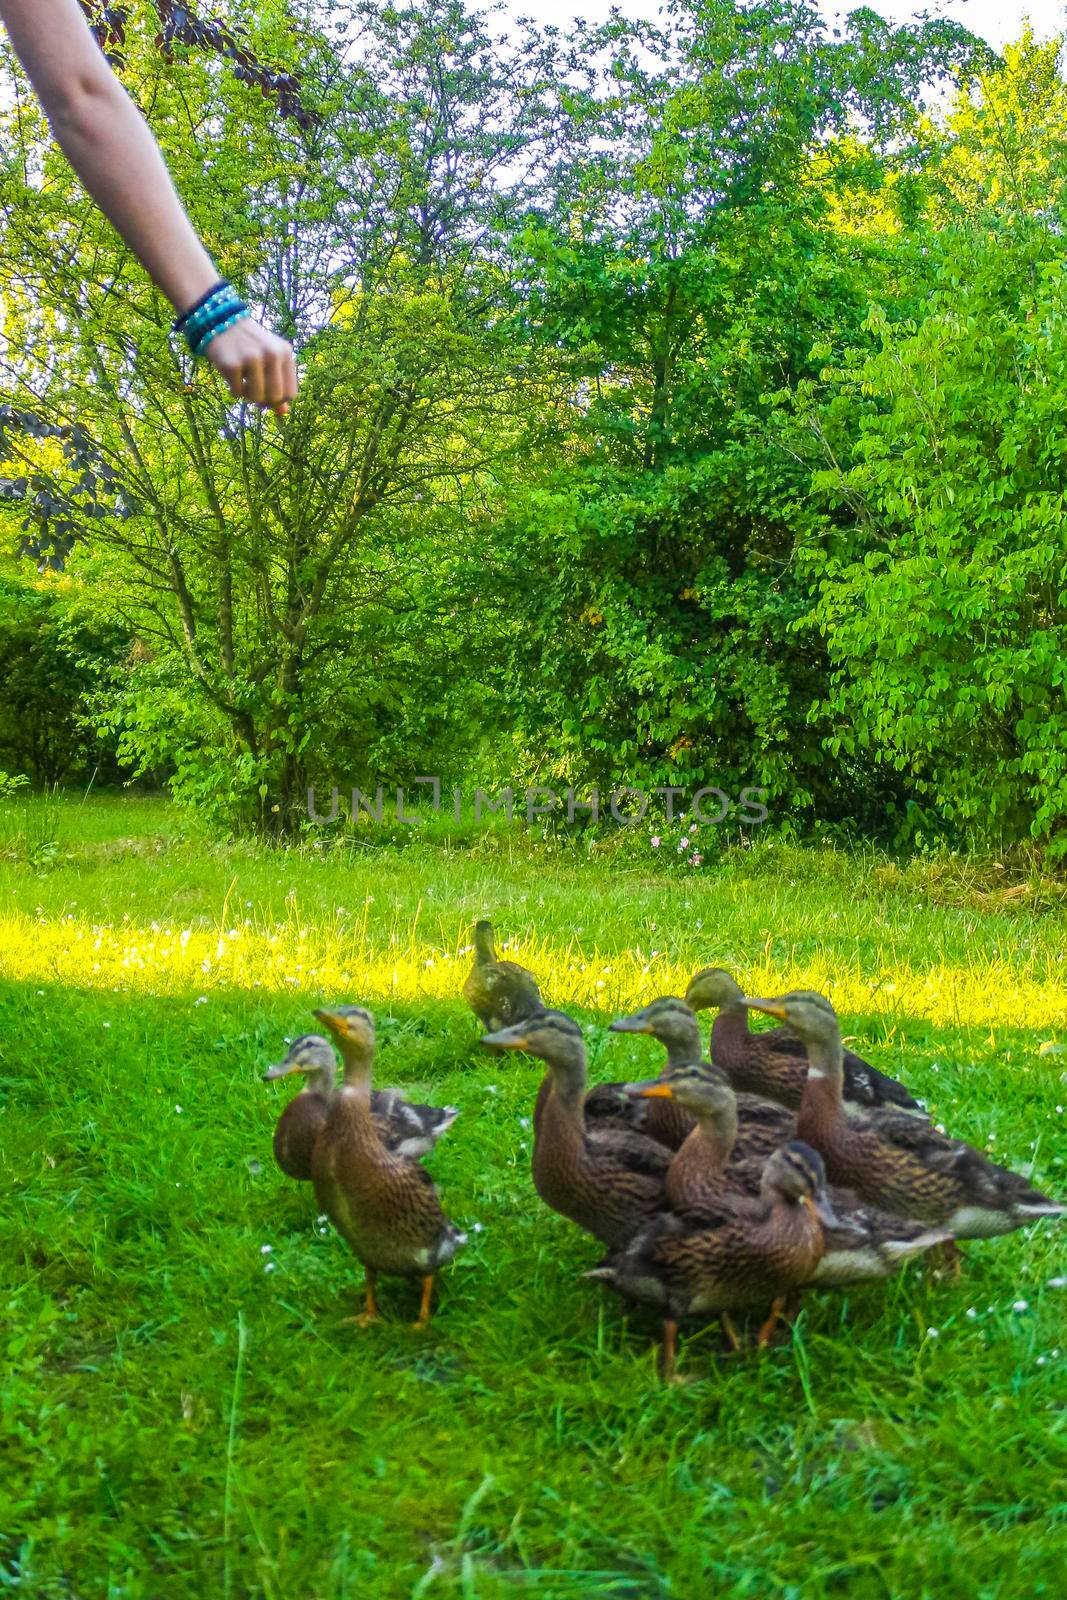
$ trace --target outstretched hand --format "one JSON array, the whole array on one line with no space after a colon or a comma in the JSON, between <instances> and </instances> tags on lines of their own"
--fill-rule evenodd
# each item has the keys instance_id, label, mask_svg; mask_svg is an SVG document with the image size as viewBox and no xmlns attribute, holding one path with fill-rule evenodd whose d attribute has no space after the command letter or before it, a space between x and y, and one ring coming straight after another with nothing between
<instances>
[{"instance_id":1,"label":"outstretched hand","mask_svg":"<svg viewBox=\"0 0 1067 1600\"><path fill-rule=\"evenodd\" d=\"M288 343L251 319L245 319L212 339L203 356L220 372L234 397L273 410L278 417L287 415L297 390L297 373L292 349Z\"/></svg>"}]
</instances>

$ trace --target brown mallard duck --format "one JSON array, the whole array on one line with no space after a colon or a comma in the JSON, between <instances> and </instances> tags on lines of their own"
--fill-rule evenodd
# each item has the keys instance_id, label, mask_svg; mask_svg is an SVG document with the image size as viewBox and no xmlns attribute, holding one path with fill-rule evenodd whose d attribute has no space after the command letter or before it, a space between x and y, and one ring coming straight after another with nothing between
<instances>
[{"instance_id":1,"label":"brown mallard duck","mask_svg":"<svg viewBox=\"0 0 1067 1600\"><path fill-rule=\"evenodd\" d=\"M711 1031L711 1061L726 1072L735 1089L767 1096L794 1109L799 1107L806 1077L807 1059L803 1044L790 1029L782 1027L757 1033L751 1032L742 990L730 974L719 968L707 968L696 973L687 987L685 999L694 1012L709 1008L718 1010ZM844 1051L843 1104L847 1114L886 1108L926 1118L925 1107L901 1085L851 1051Z\"/></svg>"},{"instance_id":2,"label":"brown mallard duck","mask_svg":"<svg viewBox=\"0 0 1067 1600\"><path fill-rule=\"evenodd\" d=\"M464 997L485 1029L491 1032L514 1025L544 1007L536 980L529 970L511 960L497 960L493 924L487 920L481 920L474 927L475 957L473 967L463 987Z\"/></svg>"},{"instance_id":3,"label":"brown mallard duck","mask_svg":"<svg viewBox=\"0 0 1067 1600\"><path fill-rule=\"evenodd\" d=\"M832 1006L823 996L797 991L775 999L745 999L746 1006L783 1020L804 1041L808 1056L807 1081L798 1116L798 1132L822 1154L831 1180L854 1190L861 1198L896 1214L942 1226L958 1239L991 1237L1010 1232L1041 1217L1067 1215L1067 1208L1036 1190L1024 1177L991 1162L966 1142L949 1137L915 1117L884 1111L873 1117L845 1116L842 1101L844 1069L840 1029Z\"/></svg>"},{"instance_id":4,"label":"brown mallard duck","mask_svg":"<svg viewBox=\"0 0 1067 1600\"><path fill-rule=\"evenodd\" d=\"M667 1201L674 1212L697 1213L733 1194L759 1195L765 1158L739 1152L737 1098L724 1073L713 1067L694 1064L668 1070L658 1079L627 1086L638 1097L666 1097L676 1099L694 1117L695 1129L672 1159L666 1182ZM825 1250L818 1262L811 1282L821 1285L838 1286L888 1277L910 1258L951 1240L951 1234L920 1221L900 1217L861 1202L853 1191L831 1184L827 1189L838 1224L824 1227Z\"/></svg>"},{"instance_id":5,"label":"brown mallard duck","mask_svg":"<svg viewBox=\"0 0 1067 1600\"><path fill-rule=\"evenodd\" d=\"M534 1131L533 1180L542 1201L608 1245L621 1244L642 1220L663 1205L665 1177L671 1153L662 1145L628 1129L586 1127L584 1111L586 1060L582 1031L576 1022L558 1011L544 1010L511 1027L488 1035L482 1042L489 1048L523 1050L546 1062L549 1073L538 1099Z\"/></svg>"},{"instance_id":6,"label":"brown mallard duck","mask_svg":"<svg viewBox=\"0 0 1067 1600\"><path fill-rule=\"evenodd\" d=\"M338 1043L344 1063L343 1084L330 1099L326 1122L313 1147L312 1174L317 1202L363 1264L366 1272L366 1311L356 1321L362 1325L379 1318L375 1292L378 1274L420 1278L423 1289L416 1328L424 1327L429 1320L435 1275L467 1240L446 1217L431 1178L421 1165L387 1148L376 1128L370 1100L375 1033L372 1015L362 1007L347 1005L314 1013Z\"/></svg>"},{"instance_id":7,"label":"brown mallard duck","mask_svg":"<svg viewBox=\"0 0 1067 1600\"><path fill-rule=\"evenodd\" d=\"M758 1200L732 1194L709 1204L698 1217L667 1212L650 1218L625 1245L609 1254L588 1276L605 1281L626 1297L658 1309L663 1317L663 1368L668 1377L674 1371L678 1321L691 1314L718 1315L735 1348L739 1344L728 1313L739 1308L771 1302L770 1314L759 1332L759 1347L765 1346L790 1295L811 1281L824 1248L823 1225L837 1225L826 1190L823 1162L814 1149L793 1140L766 1159Z\"/></svg>"},{"instance_id":8,"label":"brown mallard duck","mask_svg":"<svg viewBox=\"0 0 1067 1600\"><path fill-rule=\"evenodd\" d=\"M685 1065L701 1062L701 1040L697 1016L686 1002L675 997L661 997L631 1016L617 1019L610 1026L612 1032L651 1034L668 1052L663 1074ZM740 1126L737 1149L746 1155L767 1155L796 1134L796 1119L778 1102L760 1095L741 1091L737 1094L736 1103ZM640 1130L677 1151L694 1129L694 1119L680 1101L672 1097L652 1099Z\"/></svg>"},{"instance_id":9,"label":"brown mallard duck","mask_svg":"<svg viewBox=\"0 0 1067 1600\"><path fill-rule=\"evenodd\" d=\"M284 1060L268 1068L262 1078L266 1083L299 1072L305 1079L301 1090L282 1111L275 1129L273 1151L278 1166L288 1176L301 1181L312 1181L311 1158L315 1140L325 1125L330 1099L335 1090L336 1060L331 1043L321 1035L306 1034L293 1041ZM388 1150L406 1159L414 1159L429 1151L455 1120L458 1110L410 1103L397 1089L372 1090L371 1115L375 1130Z\"/></svg>"}]
</instances>

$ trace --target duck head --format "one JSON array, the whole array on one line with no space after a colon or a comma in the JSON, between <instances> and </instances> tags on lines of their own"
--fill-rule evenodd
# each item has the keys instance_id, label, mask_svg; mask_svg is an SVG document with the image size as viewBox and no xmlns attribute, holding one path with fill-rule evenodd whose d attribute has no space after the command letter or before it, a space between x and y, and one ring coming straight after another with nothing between
<instances>
[{"instance_id":1,"label":"duck head","mask_svg":"<svg viewBox=\"0 0 1067 1600\"><path fill-rule=\"evenodd\" d=\"M840 1226L827 1193L825 1168L821 1155L803 1141L793 1140L784 1145L769 1157L763 1169L760 1188L767 1199L788 1205L803 1205L813 1212L824 1225L835 1228Z\"/></svg>"},{"instance_id":2,"label":"duck head","mask_svg":"<svg viewBox=\"0 0 1067 1600\"><path fill-rule=\"evenodd\" d=\"M717 1010L741 1002L744 991L728 971L711 966L695 973L687 986L685 1001L694 1012L707 1009Z\"/></svg>"},{"instance_id":3,"label":"duck head","mask_svg":"<svg viewBox=\"0 0 1067 1600\"><path fill-rule=\"evenodd\" d=\"M585 1067L585 1052L582 1032L578 1023L560 1011L542 1010L521 1022L484 1036L480 1042L487 1048L497 1050L522 1050L543 1060L556 1077L565 1080L584 1081Z\"/></svg>"},{"instance_id":4,"label":"duck head","mask_svg":"<svg viewBox=\"0 0 1067 1600\"><path fill-rule=\"evenodd\" d=\"M262 1081L268 1082L293 1074L301 1074L306 1078L308 1086L320 1089L332 1088L336 1075L336 1060L332 1046L324 1036L315 1034L306 1034L293 1041L285 1058L279 1063L271 1065L262 1075Z\"/></svg>"},{"instance_id":5,"label":"duck head","mask_svg":"<svg viewBox=\"0 0 1067 1600\"><path fill-rule=\"evenodd\" d=\"M695 1014L686 1002L675 997L661 997L632 1015L617 1019L609 1025L612 1032L650 1034L667 1048L673 1064L687 1059L700 1061L700 1034Z\"/></svg>"},{"instance_id":6,"label":"duck head","mask_svg":"<svg viewBox=\"0 0 1067 1600\"><path fill-rule=\"evenodd\" d=\"M356 1005L341 1005L336 1007L316 1009L314 1014L337 1042L343 1054L368 1053L373 1051L375 1039L375 1028L372 1014L364 1008Z\"/></svg>"},{"instance_id":7,"label":"duck head","mask_svg":"<svg viewBox=\"0 0 1067 1600\"><path fill-rule=\"evenodd\" d=\"M808 1046L832 1046L840 1042L840 1030L835 1011L828 999L814 991L793 991L774 999L745 998L743 1003L746 1008L759 1011L783 1021Z\"/></svg>"},{"instance_id":8,"label":"duck head","mask_svg":"<svg viewBox=\"0 0 1067 1600\"><path fill-rule=\"evenodd\" d=\"M736 1120L736 1098L727 1078L719 1069L707 1064L694 1063L667 1070L659 1078L625 1085L627 1094L642 1098L668 1098L676 1101L682 1108L701 1121Z\"/></svg>"}]
</instances>

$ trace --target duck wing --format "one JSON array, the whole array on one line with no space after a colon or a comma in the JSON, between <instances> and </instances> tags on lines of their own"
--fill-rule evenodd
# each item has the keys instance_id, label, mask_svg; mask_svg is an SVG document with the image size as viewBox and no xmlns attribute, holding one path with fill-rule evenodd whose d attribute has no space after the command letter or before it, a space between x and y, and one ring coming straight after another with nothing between
<instances>
[{"instance_id":1,"label":"duck wing","mask_svg":"<svg viewBox=\"0 0 1067 1600\"><path fill-rule=\"evenodd\" d=\"M457 1107L438 1107L410 1102L396 1089L372 1090L371 1111L376 1131L388 1150L411 1161L429 1151L451 1126L458 1114Z\"/></svg>"}]
</instances>

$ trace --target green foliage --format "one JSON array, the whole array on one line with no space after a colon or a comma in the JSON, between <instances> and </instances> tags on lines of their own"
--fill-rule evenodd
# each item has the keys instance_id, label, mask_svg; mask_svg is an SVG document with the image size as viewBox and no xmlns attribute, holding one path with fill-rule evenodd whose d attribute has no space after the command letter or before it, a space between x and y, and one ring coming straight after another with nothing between
<instances>
[{"instance_id":1,"label":"green foliage","mask_svg":"<svg viewBox=\"0 0 1067 1600\"><path fill-rule=\"evenodd\" d=\"M946 832L1054 839L1067 801L1057 578L1063 330L1058 316L1067 108L1056 48L1025 38L1002 61L953 23L891 26L866 9L836 29L793 1L676 0L655 25L613 18L565 33L524 22L502 39L460 0L220 8L217 18L139 0L127 8L92 8L136 100L148 107L180 189L225 272L298 347L305 382L287 426L228 404L208 375L185 387L166 333L170 316L78 187L13 80L2 116L0 285L6 402L0 410L0 495L11 544L64 571L67 624L103 638L117 624L132 647L95 685L95 721L131 767L225 826L291 835L304 827L306 789L390 786L430 772L449 782L765 788L776 827L931 841ZM929 113L927 91L953 83L951 110Z\"/></svg>"},{"instance_id":2,"label":"green foliage","mask_svg":"<svg viewBox=\"0 0 1067 1600\"><path fill-rule=\"evenodd\" d=\"M528 313L542 339L569 352L574 447L560 478L524 507L546 577L526 598L533 626L513 641L521 691L514 709L538 759L604 783L760 785L782 806L828 818L872 812L892 784L874 779L870 760L829 773L821 746L827 723L804 727L825 682L826 656L817 635L793 631L812 606L811 587L791 559L813 522L809 466L784 440L775 391L794 389L819 370L810 352L827 341L839 349L860 333L873 285L887 276L876 247L835 231L830 206L843 170L854 180L852 153L829 142L860 115L872 129L864 187L883 181L901 134L914 124L917 82L969 54L966 35L887 30L860 13L843 39L832 39L812 12L773 5L751 12L715 3L674 9L663 32L606 29L589 50L612 49L611 86L591 102L559 187L568 202L529 224L518 245L533 286ZM813 140L831 154L814 165Z\"/></svg>"},{"instance_id":3,"label":"green foliage","mask_svg":"<svg viewBox=\"0 0 1067 1600\"><path fill-rule=\"evenodd\" d=\"M90 702L102 679L123 652L124 641L115 627L98 631L74 623L54 583L30 584L0 573L0 760L40 787L91 776L95 770L104 782L116 777L113 751L95 734L90 714Z\"/></svg>"},{"instance_id":4,"label":"green foliage","mask_svg":"<svg viewBox=\"0 0 1067 1600\"><path fill-rule=\"evenodd\" d=\"M478 725L475 691L457 668L491 640L479 625L488 559L478 548L510 473L533 460L543 431L533 362L515 362L486 313L498 285L491 252L470 247L497 227L509 201L489 181L501 150L519 150L536 112L451 4L404 12L360 8L361 48L345 62L326 34L307 35L302 70L317 116L299 133L230 77L206 72L196 59L161 60L149 33L126 28L123 71L140 99L152 98L179 184L221 245L220 262L269 316L301 338L304 381L300 406L286 429L223 402L210 383L177 384L165 310L128 267L105 223L79 194L67 169L39 148L31 125L12 121L26 155L42 158L51 178L45 191L10 162L2 176L8 205L7 336L32 346L41 303L50 310L32 381L35 408L19 411L5 433L9 497L23 493L38 554L59 548L82 585L85 614L123 617L140 649L113 679L101 715L140 772L166 768L176 793L236 823L288 829L299 819L308 780L359 781L468 757L459 728ZM99 496L83 493L86 453L58 449L71 410L119 515L103 516ZM41 251L42 234L61 234L78 217L62 272ZM212 154L212 189L197 169ZM247 197L239 215L225 201L231 193ZM452 662L445 692L438 687L444 660ZM257 23L270 43L272 14ZM537 55L520 42L515 60Z\"/></svg>"},{"instance_id":5,"label":"green foliage","mask_svg":"<svg viewBox=\"0 0 1067 1600\"><path fill-rule=\"evenodd\" d=\"M23 774L12 774L0 769L0 800L7 801L29 785L29 779Z\"/></svg>"},{"instance_id":6,"label":"green foliage","mask_svg":"<svg viewBox=\"0 0 1067 1600\"><path fill-rule=\"evenodd\" d=\"M879 309L866 322L867 345L827 378L834 397L813 419L831 466L815 476L815 486L837 510L835 525L807 543L804 563L819 587L818 623L828 644L833 671L825 714L838 718L830 748L864 755L907 774L910 788L950 821L979 835L1049 839L1061 851L1067 815L1067 713L1063 694L1067 642L1067 548L1063 512L1067 483L1063 406L1067 388L1067 322L1063 312L1065 273L1055 219L1065 217L1062 167L1054 182L1048 163L1050 148L1067 149L1067 92L1056 71L1053 49L1014 51L1005 75L984 84L982 106L964 105L953 120L961 141L945 157L941 178L952 198L947 222L929 235L929 296L921 318L896 321ZM1001 160L976 165L976 154L996 142Z\"/></svg>"}]
</instances>

